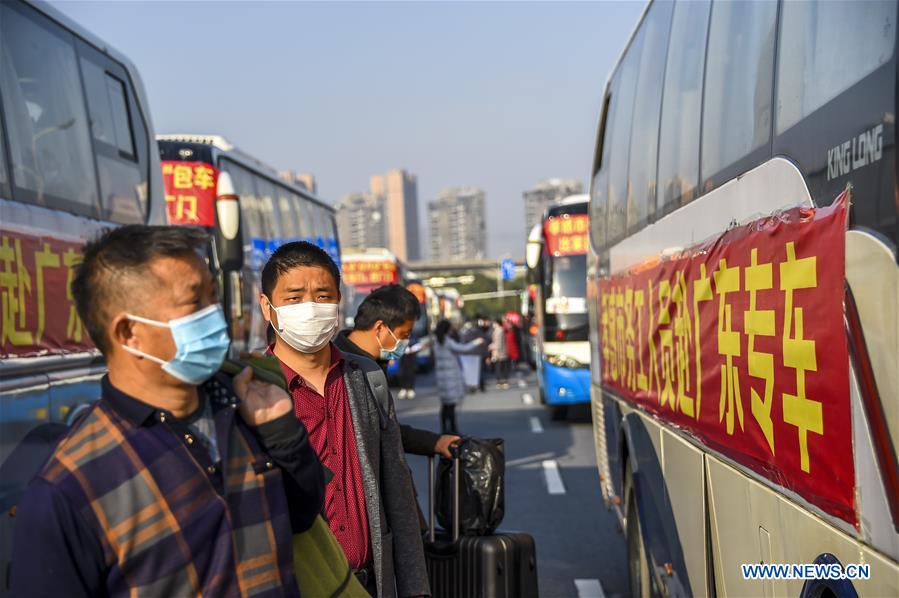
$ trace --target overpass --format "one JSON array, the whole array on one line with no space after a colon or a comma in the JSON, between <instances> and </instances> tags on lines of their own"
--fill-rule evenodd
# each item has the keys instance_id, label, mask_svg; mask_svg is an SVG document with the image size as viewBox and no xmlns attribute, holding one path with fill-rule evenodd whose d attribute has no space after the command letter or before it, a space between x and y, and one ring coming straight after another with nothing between
<instances>
[{"instance_id":1,"label":"overpass","mask_svg":"<svg viewBox=\"0 0 899 598\"><path fill-rule=\"evenodd\" d=\"M423 260L410 261L406 263L407 272L411 276L418 278L424 278L435 274L448 273L460 274L465 273L482 273L489 276L498 276L502 259L470 259L463 261L445 261ZM515 259L516 274L521 274L525 265L524 260Z\"/></svg>"}]
</instances>

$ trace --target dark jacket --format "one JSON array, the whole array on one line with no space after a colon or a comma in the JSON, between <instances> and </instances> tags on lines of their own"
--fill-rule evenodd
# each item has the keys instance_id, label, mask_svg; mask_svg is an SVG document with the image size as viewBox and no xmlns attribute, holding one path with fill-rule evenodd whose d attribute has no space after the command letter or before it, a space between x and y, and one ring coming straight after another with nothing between
<instances>
[{"instance_id":1,"label":"dark jacket","mask_svg":"<svg viewBox=\"0 0 899 598\"><path fill-rule=\"evenodd\" d=\"M368 372L380 373L372 360L346 351L344 375L365 491L373 557L379 597L386 598L430 595L429 585L416 501L414 497L411 476L403 454L400 432L392 399L389 395L385 411L379 403L368 379Z\"/></svg>"},{"instance_id":2,"label":"dark jacket","mask_svg":"<svg viewBox=\"0 0 899 598\"><path fill-rule=\"evenodd\" d=\"M400 425L401 436L403 449L407 453L416 455L429 456L433 455L435 446L441 435L426 430L418 429L405 425ZM333 342L344 354L349 353L372 359L372 356L350 340L348 336L351 330L342 330L335 338ZM388 362L377 358L376 362L386 374Z\"/></svg>"}]
</instances>

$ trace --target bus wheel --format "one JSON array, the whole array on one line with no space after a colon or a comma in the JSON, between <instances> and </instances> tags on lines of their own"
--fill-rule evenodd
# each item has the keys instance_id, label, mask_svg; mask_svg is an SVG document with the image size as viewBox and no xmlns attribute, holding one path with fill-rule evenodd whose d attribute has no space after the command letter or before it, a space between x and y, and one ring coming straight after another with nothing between
<instances>
[{"instance_id":1,"label":"bus wheel","mask_svg":"<svg viewBox=\"0 0 899 598\"><path fill-rule=\"evenodd\" d=\"M632 476L628 467L625 480L626 513L625 514L626 538L628 558L630 595L634 598L648 598L652 595L648 561L642 537L642 533Z\"/></svg>"},{"instance_id":2,"label":"bus wheel","mask_svg":"<svg viewBox=\"0 0 899 598\"><path fill-rule=\"evenodd\" d=\"M567 419L568 415L568 405L557 405L551 407L551 412L550 416L552 421L563 421Z\"/></svg>"}]
</instances>

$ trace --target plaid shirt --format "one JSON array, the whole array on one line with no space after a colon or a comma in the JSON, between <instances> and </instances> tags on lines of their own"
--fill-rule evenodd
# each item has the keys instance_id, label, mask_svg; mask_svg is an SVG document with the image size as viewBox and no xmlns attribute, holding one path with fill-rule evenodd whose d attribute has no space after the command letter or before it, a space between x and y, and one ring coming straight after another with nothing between
<instances>
[{"instance_id":1,"label":"plaid shirt","mask_svg":"<svg viewBox=\"0 0 899 598\"><path fill-rule=\"evenodd\" d=\"M58 445L53 455L26 491L20 510L13 567L13 594L52 592L68 595L249 596L299 595L292 567L291 526L281 471L262 450L250 428L235 414L237 401L225 384L213 378L201 390L211 402L222 463L212 463L206 450L171 413L154 408L119 391L104 376L102 396Z\"/></svg>"}]
</instances>

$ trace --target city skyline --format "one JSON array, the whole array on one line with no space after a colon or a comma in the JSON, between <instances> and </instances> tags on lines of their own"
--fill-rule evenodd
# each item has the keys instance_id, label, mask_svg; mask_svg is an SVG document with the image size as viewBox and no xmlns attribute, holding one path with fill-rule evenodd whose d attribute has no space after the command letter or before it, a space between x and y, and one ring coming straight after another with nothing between
<instances>
[{"instance_id":1,"label":"city skyline","mask_svg":"<svg viewBox=\"0 0 899 598\"><path fill-rule=\"evenodd\" d=\"M486 191L487 255L523 254L525 238L521 193L551 176L588 182L603 84L644 7L643 2L571 3L190 3L149 3L53 2L54 6L125 54L137 66L147 90L151 116L157 133L217 133L276 169L315 174L319 197L332 204L348 193L367 188L372 175L400 167L418 176L418 212L425 213L427 201L451 186L473 185ZM226 44L215 44L211 52L175 51L190 46L193 39L219 39L224 31L240 32ZM421 255L431 245L425 234L419 240ZM426 233L428 227L419 214L419 230Z\"/></svg>"}]
</instances>

